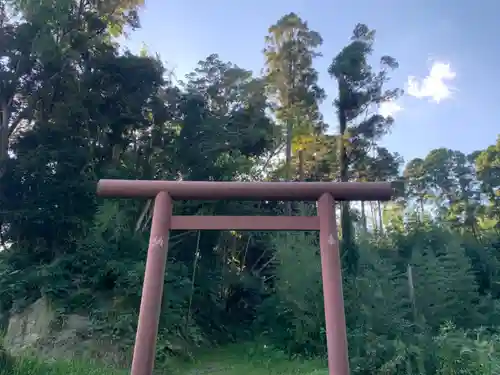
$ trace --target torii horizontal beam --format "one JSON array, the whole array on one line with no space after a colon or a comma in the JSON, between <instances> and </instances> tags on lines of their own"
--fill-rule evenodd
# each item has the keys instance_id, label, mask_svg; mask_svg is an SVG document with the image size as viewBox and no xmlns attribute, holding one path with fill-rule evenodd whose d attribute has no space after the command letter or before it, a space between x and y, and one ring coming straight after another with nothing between
<instances>
[{"instance_id":1,"label":"torii horizontal beam","mask_svg":"<svg viewBox=\"0 0 500 375\"><path fill-rule=\"evenodd\" d=\"M166 191L173 200L271 200L294 201L317 201L324 193L331 194L338 201L348 200L353 201L389 201L394 194L395 188L388 182L230 182L208 181L171 181L149 180L127 180L103 179L98 182L97 193L100 197L145 198L154 198L160 191Z\"/></svg>"},{"instance_id":2,"label":"torii horizontal beam","mask_svg":"<svg viewBox=\"0 0 500 375\"><path fill-rule=\"evenodd\" d=\"M173 215L171 218L170 230L238 230L261 231L312 231L319 230L320 221L318 216L258 216L258 220L253 216L200 216L178 215Z\"/></svg>"}]
</instances>

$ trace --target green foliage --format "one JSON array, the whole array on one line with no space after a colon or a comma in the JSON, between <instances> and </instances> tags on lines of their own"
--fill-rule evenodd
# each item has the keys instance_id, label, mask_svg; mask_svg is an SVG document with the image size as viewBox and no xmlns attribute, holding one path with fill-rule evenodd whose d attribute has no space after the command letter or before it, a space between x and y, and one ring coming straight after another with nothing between
<instances>
[{"instance_id":1,"label":"green foliage","mask_svg":"<svg viewBox=\"0 0 500 375\"><path fill-rule=\"evenodd\" d=\"M251 344L243 343L239 345L233 345L222 348L213 349L209 352L200 351L195 361L188 361L170 360L164 371L177 375L186 375L198 372L219 375L233 375L242 373L256 375L264 373L274 375L294 374L299 375L327 375L326 363L321 360L305 360L298 358L290 359L288 355L271 346L262 344ZM14 362L14 366L10 369L0 368L0 375L78 375L82 374L99 375L125 375L131 371L114 369L102 363L92 361L70 360L59 360L46 363L31 357L23 357Z\"/></svg>"},{"instance_id":2,"label":"green foliage","mask_svg":"<svg viewBox=\"0 0 500 375\"><path fill-rule=\"evenodd\" d=\"M436 356L439 362L435 373L442 375L453 374L459 372L465 374L486 374L484 375L497 374L500 370L499 346L500 342L499 337L486 335L480 331L474 332L465 332L457 329L451 324L446 324L441 330L439 335L435 338L436 352Z\"/></svg>"},{"instance_id":3,"label":"green foliage","mask_svg":"<svg viewBox=\"0 0 500 375\"><path fill-rule=\"evenodd\" d=\"M431 373L448 374L453 361L447 362L446 356L453 352L453 358L460 358L460 350L470 347L475 340L469 338L474 336L473 329L488 325L488 316L496 314L494 306L486 307L488 298L479 293L476 278L459 236L446 230L417 228L403 237L393 237L388 250L386 241L364 241L359 244L360 254L360 267L356 279L347 278L344 284L351 359L353 373L410 374L420 371ZM274 292L262 307L266 313L261 317L269 324L266 333L275 342L281 342L284 348L291 353L320 353L325 350L323 338L316 336L324 331L321 301L321 290L319 260L314 236L300 235L280 238L281 250L277 252L277 259L295 259L295 261L276 261ZM471 349L474 362L466 374L475 374L473 368L494 365L478 351L483 350L475 346ZM497 339L485 331L482 337L483 345L495 345ZM403 248L411 246L410 264L400 256L408 253ZM462 362L455 362L453 372L460 368ZM419 238L417 243L411 242L415 238Z\"/></svg>"},{"instance_id":4,"label":"green foliage","mask_svg":"<svg viewBox=\"0 0 500 375\"><path fill-rule=\"evenodd\" d=\"M274 270L274 278L272 284L272 295L266 299L260 308L259 319L258 323L271 340L282 343L290 353L301 352L310 355L320 354L325 349L324 332L324 317L322 295L321 268L319 253L319 243L315 233L288 233L273 236L272 241L274 252L274 257L271 266Z\"/></svg>"},{"instance_id":5,"label":"green foliage","mask_svg":"<svg viewBox=\"0 0 500 375\"><path fill-rule=\"evenodd\" d=\"M49 364L34 358L27 357L25 358L21 358L16 360L11 368L4 368L0 367L0 375L50 375L61 375L63 374L72 375L123 375L128 372L124 371L119 371L106 366L80 361L62 361L54 362Z\"/></svg>"}]
</instances>

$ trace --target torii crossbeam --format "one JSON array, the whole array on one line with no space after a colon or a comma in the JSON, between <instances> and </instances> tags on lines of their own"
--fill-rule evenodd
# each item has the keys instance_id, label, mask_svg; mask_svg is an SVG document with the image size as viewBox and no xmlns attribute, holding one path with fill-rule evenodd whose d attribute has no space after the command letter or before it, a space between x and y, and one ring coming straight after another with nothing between
<instances>
[{"instance_id":1,"label":"torii crossbeam","mask_svg":"<svg viewBox=\"0 0 500 375\"><path fill-rule=\"evenodd\" d=\"M155 198L152 222L138 323L131 370L131 375L152 375L154 364L158 326L162 300L169 234L169 230L309 230L319 230L328 356L329 375L349 375L349 369L341 269L335 209L335 200L364 201L389 201L395 191L390 183L378 182L339 182L212 182L190 181L104 180L98 181L97 194L102 197ZM172 200L226 200L228 199L252 200L317 201L317 216L172 216Z\"/></svg>"}]
</instances>

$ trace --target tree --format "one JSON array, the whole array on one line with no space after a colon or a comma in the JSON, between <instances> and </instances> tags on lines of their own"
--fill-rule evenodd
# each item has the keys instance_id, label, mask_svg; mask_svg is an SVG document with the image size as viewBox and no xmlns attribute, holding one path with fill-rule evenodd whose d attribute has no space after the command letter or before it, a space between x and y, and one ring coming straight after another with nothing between
<instances>
[{"instance_id":1,"label":"tree","mask_svg":"<svg viewBox=\"0 0 500 375\"><path fill-rule=\"evenodd\" d=\"M28 125L33 115L34 98L29 96L40 81L36 78L40 71L36 67L31 40L37 36L37 29L30 24L21 22L17 23L9 21L5 16L0 24L0 163L4 162L8 155L9 141L21 124Z\"/></svg>"},{"instance_id":2,"label":"tree","mask_svg":"<svg viewBox=\"0 0 500 375\"><path fill-rule=\"evenodd\" d=\"M375 73L368 62L368 57L372 54L375 37L375 31L369 29L365 24L357 24L354 29L350 44L343 48L339 54L334 58L328 69L329 74L336 79L338 86L338 97L335 102L339 124L338 148L340 171L340 181L349 181L349 166L353 161L349 159L348 150L348 144L353 141L361 142L368 146L379 140L389 129L394 119L384 117L373 111L382 103L396 99L401 93L400 89L384 90L384 86L388 79L389 71L398 67L397 61L389 56L383 56L381 60L382 70ZM348 202L343 202L341 206L341 220L343 251L348 269L352 272L356 272L357 264L357 256L353 241L352 224ZM364 119L360 119L362 115L366 115Z\"/></svg>"},{"instance_id":3,"label":"tree","mask_svg":"<svg viewBox=\"0 0 500 375\"><path fill-rule=\"evenodd\" d=\"M121 35L127 26L134 28L139 26L137 11L144 1L130 0L118 0L90 2L85 0L64 0L50 1L12 0L7 3L14 12L21 16L21 21L15 21L7 16L7 12L3 11L0 26L0 162L6 159L9 142L22 125L30 127L37 105L50 105L51 93L47 79L58 80L64 69L77 62L104 41L109 41L110 37Z\"/></svg>"},{"instance_id":4,"label":"tree","mask_svg":"<svg viewBox=\"0 0 500 375\"><path fill-rule=\"evenodd\" d=\"M10 213L2 218L9 225L5 236L16 244L13 249L22 249L33 254L25 256L36 264L49 264L62 253L75 251L74 239L84 234L95 212L94 178L104 171L119 167L124 154L129 149L134 131L142 131L151 124L148 114L148 105L163 84L162 71L153 60L129 55L117 56L113 50L102 47L105 51L100 50L88 59L80 61L84 73L80 74L69 66L58 70L57 80L46 67L40 75L43 85L38 91L49 101L36 108L33 118L33 126L21 133L12 144L12 151L15 156L6 161L5 173L2 177L2 204ZM23 253L19 250L15 257Z\"/></svg>"},{"instance_id":5,"label":"tree","mask_svg":"<svg viewBox=\"0 0 500 375\"><path fill-rule=\"evenodd\" d=\"M435 214L439 215L442 219L453 225L462 225L473 233L477 232L477 215L480 208L480 192L476 177L476 173L474 165L474 155L466 155L459 151L442 148L433 150L423 159L418 158L413 160L406 166L405 174L408 184L410 198L416 198L419 203L421 215L424 211L424 205L427 204L427 208L434 208Z\"/></svg>"},{"instance_id":6,"label":"tree","mask_svg":"<svg viewBox=\"0 0 500 375\"><path fill-rule=\"evenodd\" d=\"M410 161L406 166L404 171L404 175L407 188L407 196L411 199L416 199L418 206L420 210L421 219L423 220L426 200L430 194L428 182L424 167L424 160L420 158L417 158Z\"/></svg>"},{"instance_id":7,"label":"tree","mask_svg":"<svg viewBox=\"0 0 500 375\"><path fill-rule=\"evenodd\" d=\"M470 261L464 252L460 243L444 232L438 232L436 240L430 243L423 238L422 246L416 247L413 252L411 262L414 267L414 281L417 312L423 316L429 326L436 330L449 319L461 327L467 327L471 321L479 322L477 305L479 300L477 283L472 272ZM424 232L419 235L428 239L432 232ZM458 312L451 319L451 311Z\"/></svg>"},{"instance_id":8,"label":"tree","mask_svg":"<svg viewBox=\"0 0 500 375\"><path fill-rule=\"evenodd\" d=\"M292 147L294 140L300 144L300 140L322 132L325 126L322 121L318 106L325 96L324 92L317 84L318 74L312 65L315 57L320 56L316 50L322 43L322 39L319 33L309 29L308 24L293 12L284 16L269 28L269 34L266 38L266 45L264 52L266 59L266 77L268 90L275 110L276 116L280 123L284 125L286 137L285 166L285 177L288 181L292 175L291 167L292 159Z\"/></svg>"},{"instance_id":9,"label":"tree","mask_svg":"<svg viewBox=\"0 0 500 375\"><path fill-rule=\"evenodd\" d=\"M392 154L385 147L371 147L358 141L352 143L348 149L348 153L351 161L351 170L349 170L349 179L352 178L358 181L395 181L399 176L399 169L403 161L402 157L396 153ZM383 233L382 207L381 203L377 201L376 214L372 208L372 216L374 219L378 217L378 222L373 226ZM361 202L361 219L364 232L367 232L367 222L366 217L365 202Z\"/></svg>"},{"instance_id":10,"label":"tree","mask_svg":"<svg viewBox=\"0 0 500 375\"><path fill-rule=\"evenodd\" d=\"M478 178L481 184L481 191L485 194L489 201L489 206L487 210L488 217L496 222L497 230L500 223L500 135L497 139L496 144L490 146L484 151L477 153L477 158L475 159Z\"/></svg>"},{"instance_id":11,"label":"tree","mask_svg":"<svg viewBox=\"0 0 500 375\"><path fill-rule=\"evenodd\" d=\"M251 170L243 171L242 168L245 160L265 154L276 146L275 136L277 130L274 123L266 114L267 102L263 80L253 77L252 73L229 62L222 62L217 55L213 54L198 63L198 67L191 73L186 76L186 80L183 84L187 92L185 96L186 104L193 105L196 101L201 107L204 114L186 118L182 126L181 135L185 135L186 144L179 139L179 151L186 150L191 147L193 139L196 138L197 150L190 150L190 162L192 167L204 164L206 173L217 166L222 167L227 171L230 163L240 171L234 169L234 173L246 173L250 174ZM206 175L196 177L200 179L207 179ZM248 167L253 163L247 163Z\"/></svg>"},{"instance_id":12,"label":"tree","mask_svg":"<svg viewBox=\"0 0 500 375\"><path fill-rule=\"evenodd\" d=\"M98 15L105 21L99 31L99 33L108 33L112 36L117 36L122 35L127 27L135 28L139 27L138 10L144 6L144 0L101 0L93 1L79 0L75 1L69 0L44 0L40 1L26 0L7 0L8 4L28 22L32 22L43 28L44 26L44 31L49 31L61 37L64 37L64 32L77 29L84 24L86 18L90 15ZM60 34L58 31L64 31ZM69 15L73 16L68 18Z\"/></svg>"}]
</instances>

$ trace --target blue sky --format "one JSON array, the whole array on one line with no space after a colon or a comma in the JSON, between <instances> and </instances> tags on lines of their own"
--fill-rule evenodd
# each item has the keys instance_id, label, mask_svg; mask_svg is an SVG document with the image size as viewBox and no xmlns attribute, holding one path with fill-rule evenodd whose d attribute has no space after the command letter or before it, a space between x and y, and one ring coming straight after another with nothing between
<instances>
[{"instance_id":1,"label":"blue sky","mask_svg":"<svg viewBox=\"0 0 500 375\"><path fill-rule=\"evenodd\" d=\"M327 68L332 59L347 42L355 24L361 22L377 30L375 57L388 53L399 61L401 67L392 75L391 86L403 88L407 92L396 104L403 109L396 112L393 132L384 139L384 143L390 150L399 152L407 161L415 157L423 157L431 149L445 147L468 152L484 148L493 143L500 132L500 101L497 97L497 86L500 81L500 45L495 38L499 29L495 27L500 9L500 2L485 0L478 2L467 0L405 0L359 0L355 2L346 2L319 0L256 0L252 1L214 0L208 2L200 0L146 0L146 6L141 15L142 29L131 34L125 45L136 52L144 43L150 52L158 53L179 78L194 68L197 62L212 53L218 53L222 59L259 73L263 66L262 50L268 27L285 14L293 11L309 22L310 28L320 32L324 40L321 50L323 56L314 63L320 74L320 84L329 96L321 108L325 118L334 130L337 126L331 105L336 93L335 84L327 74ZM440 73L448 73L450 80L441 80ZM441 94L439 103L432 98L436 92ZM414 86L408 87L409 77L413 77Z\"/></svg>"}]
</instances>

